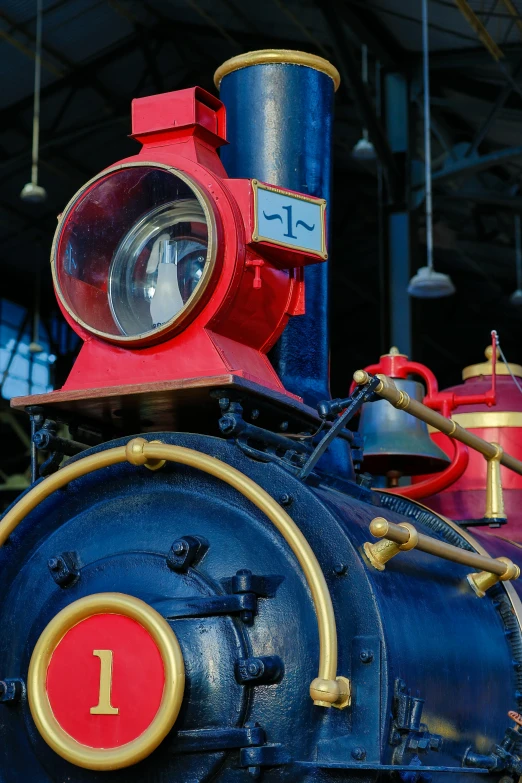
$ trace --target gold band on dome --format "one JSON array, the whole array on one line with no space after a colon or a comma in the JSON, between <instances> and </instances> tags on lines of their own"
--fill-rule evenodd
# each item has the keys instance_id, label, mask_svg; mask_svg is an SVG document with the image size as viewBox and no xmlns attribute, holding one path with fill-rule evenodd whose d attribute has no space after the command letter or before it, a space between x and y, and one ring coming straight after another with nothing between
<instances>
[{"instance_id":1,"label":"gold band on dome","mask_svg":"<svg viewBox=\"0 0 522 783\"><path fill-rule=\"evenodd\" d=\"M43 631L34 649L30 662L27 685L28 697L31 714L39 732L48 745L60 756L75 765L86 769L103 771L120 769L138 763L155 750L173 727L181 707L185 684L185 671L182 653L174 632L166 620L155 610L140 599L120 593L98 593L77 600L58 613ZM133 741L115 748L106 749L89 747L78 742L65 731L54 716L46 690L47 669L55 649L66 633L78 623L97 614L120 614L136 621L150 634L159 650L165 671L165 684L161 704L155 717L147 729Z\"/></svg>"},{"instance_id":2,"label":"gold band on dome","mask_svg":"<svg viewBox=\"0 0 522 783\"><path fill-rule=\"evenodd\" d=\"M242 54L229 59L222 64L214 73L214 85L219 89L222 79L227 75L237 70L256 65L271 64L288 64L305 66L322 72L329 76L334 82L334 90L336 91L340 84L340 74L333 64L319 56L297 50L277 49L263 49Z\"/></svg>"},{"instance_id":3,"label":"gold band on dome","mask_svg":"<svg viewBox=\"0 0 522 783\"><path fill-rule=\"evenodd\" d=\"M465 367L462 373L462 378L464 381L474 377L487 376L492 376L492 363L490 361ZM517 364L509 364L509 368L503 362L497 361L496 366L496 376L506 376L510 375L509 369L517 377L522 378L522 366Z\"/></svg>"},{"instance_id":4,"label":"gold band on dome","mask_svg":"<svg viewBox=\"0 0 522 783\"><path fill-rule=\"evenodd\" d=\"M482 411L452 414L452 420L461 426L467 429L504 428L522 428L522 411L505 411L486 410ZM439 432L435 427L428 426L429 432Z\"/></svg>"}]
</instances>

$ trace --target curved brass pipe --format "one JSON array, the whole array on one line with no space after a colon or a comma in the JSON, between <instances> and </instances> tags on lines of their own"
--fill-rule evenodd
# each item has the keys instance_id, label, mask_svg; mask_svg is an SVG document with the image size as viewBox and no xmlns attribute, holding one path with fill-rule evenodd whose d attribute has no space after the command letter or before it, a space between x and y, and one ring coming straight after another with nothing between
<instances>
[{"instance_id":1,"label":"curved brass pipe","mask_svg":"<svg viewBox=\"0 0 522 783\"><path fill-rule=\"evenodd\" d=\"M148 441L142 438L133 438L126 445L100 452L78 460L64 467L35 486L6 514L0 524L0 547L28 513L55 491L75 479L104 467L124 462L156 469L166 460L196 468L223 481L239 491L269 518L291 548L304 572L314 603L318 624L320 652L318 677L310 684L310 694L315 704L319 706L344 708L350 704L350 683L345 677L336 677L337 667L337 635L335 618L331 598L323 573L315 555L305 537L292 519L270 495L251 479L226 463L201 452L183 447Z\"/></svg>"}]
</instances>

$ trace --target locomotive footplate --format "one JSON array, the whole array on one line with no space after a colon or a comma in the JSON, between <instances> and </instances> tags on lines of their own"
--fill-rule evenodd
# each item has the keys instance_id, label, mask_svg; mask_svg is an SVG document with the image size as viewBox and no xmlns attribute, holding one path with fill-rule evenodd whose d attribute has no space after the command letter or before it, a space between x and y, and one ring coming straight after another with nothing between
<instances>
[{"instance_id":1,"label":"locomotive footplate","mask_svg":"<svg viewBox=\"0 0 522 783\"><path fill-rule=\"evenodd\" d=\"M257 411L257 423L264 427L279 429L284 421L289 432L314 431L322 424L316 410L304 404L299 398L272 390L234 374L128 385L78 390L56 391L45 394L19 397L11 401L11 406L22 411L37 405L47 417L69 422L87 422L110 432L115 436L158 430L220 433L217 427L219 408L216 391L225 390L222 396L241 397L247 412Z\"/></svg>"}]
</instances>

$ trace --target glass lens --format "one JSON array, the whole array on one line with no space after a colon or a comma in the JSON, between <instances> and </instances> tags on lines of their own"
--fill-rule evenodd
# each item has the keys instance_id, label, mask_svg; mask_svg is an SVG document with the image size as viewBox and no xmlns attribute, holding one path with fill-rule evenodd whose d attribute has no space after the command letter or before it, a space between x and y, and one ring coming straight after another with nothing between
<instances>
[{"instance_id":1,"label":"glass lens","mask_svg":"<svg viewBox=\"0 0 522 783\"><path fill-rule=\"evenodd\" d=\"M172 320L194 296L208 264L208 226L203 208L192 188L172 172L152 167L134 167L114 172L94 184L73 207L62 230L57 256L57 270L59 287L70 309L88 326L106 334L125 337L144 335Z\"/></svg>"}]
</instances>

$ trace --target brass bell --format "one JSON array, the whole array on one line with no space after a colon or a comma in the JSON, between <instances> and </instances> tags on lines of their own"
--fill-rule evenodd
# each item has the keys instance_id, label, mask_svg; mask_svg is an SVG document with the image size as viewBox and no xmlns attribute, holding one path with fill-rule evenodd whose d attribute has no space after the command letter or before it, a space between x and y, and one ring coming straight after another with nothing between
<instances>
[{"instance_id":1,"label":"brass bell","mask_svg":"<svg viewBox=\"0 0 522 783\"><path fill-rule=\"evenodd\" d=\"M395 408L384 399L375 402L367 403L362 407L359 430L364 440L364 452L363 469L375 475L395 477L391 474L410 476L439 472L449 465L450 459L434 442L431 438L426 424L406 412ZM394 378L394 383L399 390L404 391L413 399L423 402L424 389L421 383L414 381Z\"/></svg>"}]
</instances>

